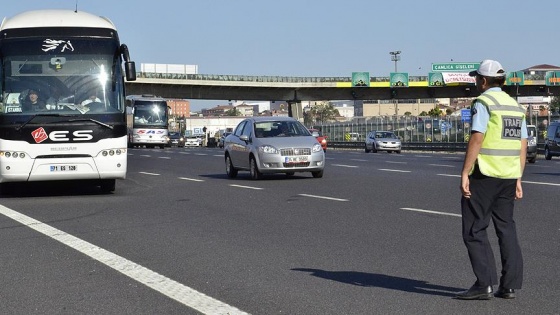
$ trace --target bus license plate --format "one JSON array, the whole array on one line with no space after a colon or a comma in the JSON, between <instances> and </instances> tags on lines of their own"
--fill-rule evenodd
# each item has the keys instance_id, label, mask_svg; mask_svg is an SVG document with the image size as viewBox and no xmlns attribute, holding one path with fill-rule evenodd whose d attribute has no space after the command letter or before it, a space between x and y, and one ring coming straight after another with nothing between
<instances>
[{"instance_id":1,"label":"bus license plate","mask_svg":"<svg viewBox=\"0 0 560 315\"><path fill-rule=\"evenodd\" d=\"M307 162L308 158L307 156L299 156L295 157L286 157L285 159L285 163L294 163Z\"/></svg>"},{"instance_id":2,"label":"bus license plate","mask_svg":"<svg viewBox=\"0 0 560 315\"><path fill-rule=\"evenodd\" d=\"M53 172L68 172L77 171L77 165L51 165L50 167L50 171Z\"/></svg>"}]
</instances>

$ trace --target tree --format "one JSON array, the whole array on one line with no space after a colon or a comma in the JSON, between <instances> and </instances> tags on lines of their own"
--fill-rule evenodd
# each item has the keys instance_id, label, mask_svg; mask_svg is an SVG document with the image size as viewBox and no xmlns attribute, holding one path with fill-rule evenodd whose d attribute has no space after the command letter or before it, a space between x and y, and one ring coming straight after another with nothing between
<instances>
[{"instance_id":1,"label":"tree","mask_svg":"<svg viewBox=\"0 0 560 315\"><path fill-rule=\"evenodd\" d=\"M435 108L435 107L431 109L428 113L429 116L433 117L437 117L442 115L442 113L441 109L437 108Z\"/></svg>"},{"instance_id":2,"label":"tree","mask_svg":"<svg viewBox=\"0 0 560 315\"><path fill-rule=\"evenodd\" d=\"M224 113L225 116L240 116L241 114L241 112L234 107L235 108L230 109L225 112Z\"/></svg>"},{"instance_id":3,"label":"tree","mask_svg":"<svg viewBox=\"0 0 560 315\"><path fill-rule=\"evenodd\" d=\"M320 124L329 121L334 120L335 117L340 116L339 112L331 103L327 102L323 102L315 105L310 108L307 112L307 120L306 118L308 124Z\"/></svg>"},{"instance_id":4,"label":"tree","mask_svg":"<svg viewBox=\"0 0 560 315\"><path fill-rule=\"evenodd\" d=\"M408 111L403 114L406 116L411 116L412 114L412 113Z\"/></svg>"}]
</instances>

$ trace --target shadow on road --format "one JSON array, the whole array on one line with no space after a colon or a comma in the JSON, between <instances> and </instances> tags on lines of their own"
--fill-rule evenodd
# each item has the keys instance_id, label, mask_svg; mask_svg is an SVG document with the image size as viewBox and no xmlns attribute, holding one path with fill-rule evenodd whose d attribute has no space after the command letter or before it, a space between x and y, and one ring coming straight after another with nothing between
<instances>
[{"instance_id":1,"label":"shadow on road","mask_svg":"<svg viewBox=\"0 0 560 315\"><path fill-rule=\"evenodd\" d=\"M431 284L427 281L417 280L380 274L349 271L329 271L317 269L303 268L294 268L290 270L307 272L316 277L359 286L370 287L376 287L421 294L434 295L449 297L454 297L456 294L464 289L460 288L450 287Z\"/></svg>"}]
</instances>

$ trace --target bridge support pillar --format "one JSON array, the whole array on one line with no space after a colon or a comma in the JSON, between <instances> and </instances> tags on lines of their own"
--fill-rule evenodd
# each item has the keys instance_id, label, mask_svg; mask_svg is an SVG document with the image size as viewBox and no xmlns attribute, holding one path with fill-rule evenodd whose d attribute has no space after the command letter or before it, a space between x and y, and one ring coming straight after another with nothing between
<instances>
[{"instance_id":1,"label":"bridge support pillar","mask_svg":"<svg viewBox=\"0 0 560 315\"><path fill-rule=\"evenodd\" d=\"M288 105L288 116L293 118L301 122L303 122L304 121L302 105L300 101L296 101L292 100L293 101L287 101Z\"/></svg>"}]
</instances>

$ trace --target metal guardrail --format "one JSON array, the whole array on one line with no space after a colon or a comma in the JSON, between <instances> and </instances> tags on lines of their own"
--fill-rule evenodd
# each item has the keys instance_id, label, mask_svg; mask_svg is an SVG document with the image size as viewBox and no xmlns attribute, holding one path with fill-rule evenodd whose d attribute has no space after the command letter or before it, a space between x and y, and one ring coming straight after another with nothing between
<instances>
[{"instance_id":1,"label":"metal guardrail","mask_svg":"<svg viewBox=\"0 0 560 315\"><path fill-rule=\"evenodd\" d=\"M446 152L465 152L467 147L467 143L463 142L402 142L402 150L409 151L423 151ZM327 146L333 148L350 149L364 149L364 142L350 142L330 141Z\"/></svg>"},{"instance_id":2,"label":"metal guardrail","mask_svg":"<svg viewBox=\"0 0 560 315\"><path fill-rule=\"evenodd\" d=\"M457 153L458 152L466 152L467 147L468 143L464 142L402 142L402 151L422 151L445 152ZM364 142L352 142L330 141L327 146L330 148L364 150ZM537 153L540 155L544 154L544 143L537 143Z\"/></svg>"}]
</instances>

